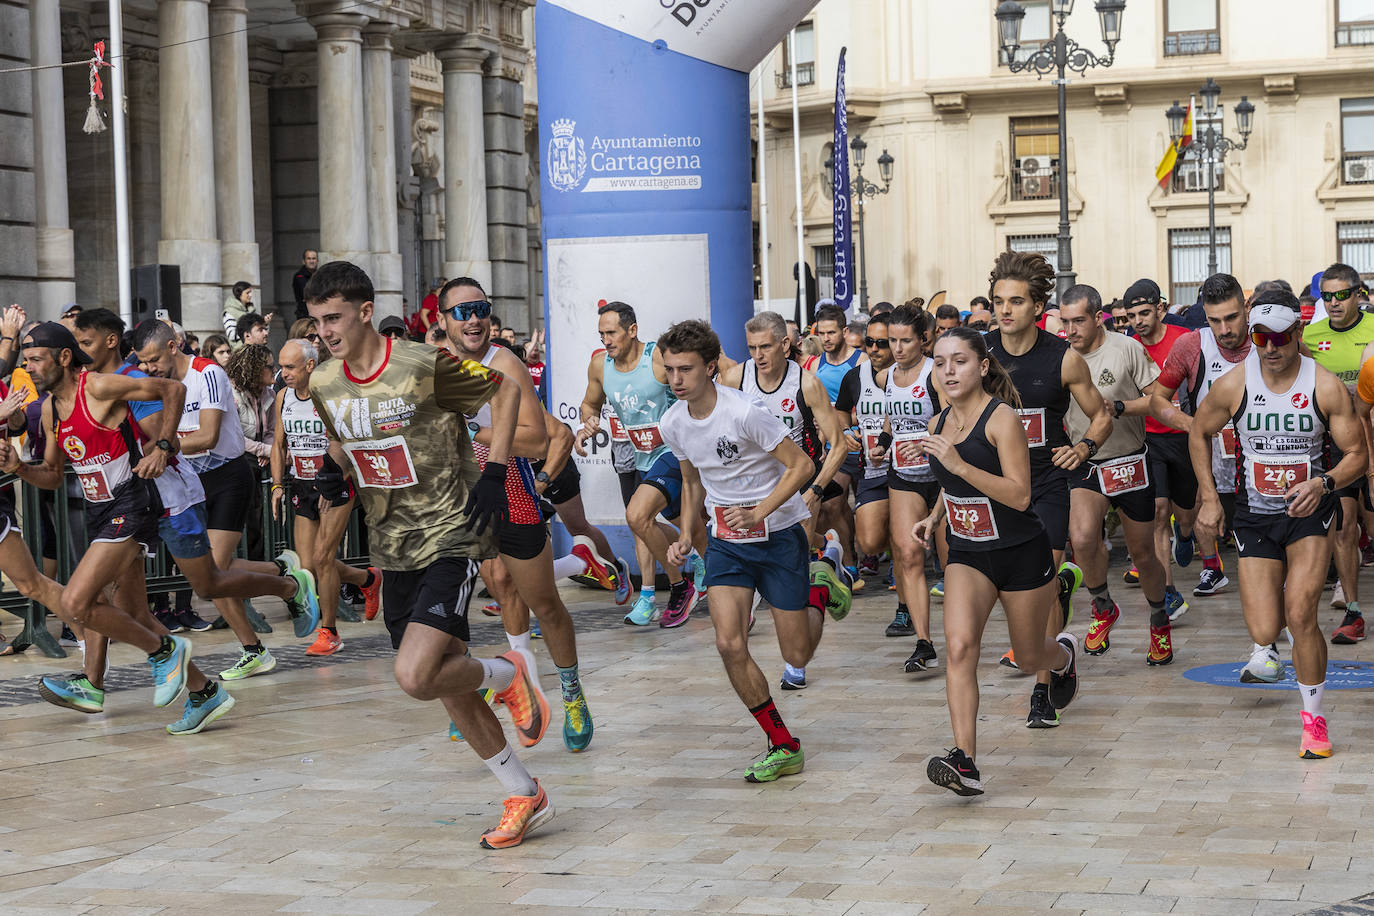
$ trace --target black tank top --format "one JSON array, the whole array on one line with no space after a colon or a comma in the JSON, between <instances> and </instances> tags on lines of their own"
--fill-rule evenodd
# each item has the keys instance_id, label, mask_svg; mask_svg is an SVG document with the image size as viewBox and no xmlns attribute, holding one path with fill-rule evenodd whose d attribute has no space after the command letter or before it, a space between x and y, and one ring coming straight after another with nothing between
<instances>
[{"instance_id":1,"label":"black tank top","mask_svg":"<svg viewBox=\"0 0 1374 916\"><path fill-rule=\"evenodd\" d=\"M951 549L986 551L1022 544L1044 533L1043 523L1033 511L1014 509L987 496L963 478L949 471L932 455L929 462L942 488L946 506L947 532ZM968 465L1001 477L1002 469L997 449L987 438L986 425L993 412L1005 402L993 397L965 439L955 446L960 456ZM939 416L933 428L934 434L941 434L950 412L947 408Z\"/></svg>"},{"instance_id":2,"label":"black tank top","mask_svg":"<svg viewBox=\"0 0 1374 916\"><path fill-rule=\"evenodd\" d=\"M985 338L987 349L1010 374L1022 402L1022 407L1019 411L1031 442L1030 465L1033 482L1037 482L1051 474L1064 474L1053 466L1052 450L1069 444L1064 422L1069 406L1070 393L1062 382L1062 363L1069 343L1042 329L1037 329L1037 338L1031 349L1019 356L1010 355L1004 347L1000 330L991 331Z\"/></svg>"}]
</instances>

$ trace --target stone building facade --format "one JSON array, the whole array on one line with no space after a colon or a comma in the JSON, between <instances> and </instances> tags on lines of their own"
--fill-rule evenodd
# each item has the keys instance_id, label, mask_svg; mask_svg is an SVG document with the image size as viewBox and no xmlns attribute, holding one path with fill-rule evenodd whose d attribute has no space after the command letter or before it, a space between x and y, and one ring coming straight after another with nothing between
<instances>
[{"instance_id":1,"label":"stone building facade","mask_svg":"<svg viewBox=\"0 0 1374 916\"><path fill-rule=\"evenodd\" d=\"M541 290L531 285L530 259L538 249L537 188L530 194L532 115L525 98L532 55L533 0L125 0L123 13L133 265L178 265L184 325L199 331L215 330L226 291L240 279L259 287L259 306L291 318L291 280L305 248L363 264L374 278L380 314L401 314L403 297L415 310L435 277L469 275L485 282L504 320L523 331L542 319ZM41 67L0 74L0 298L29 304L30 313L51 317L67 302L117 307L112 132L82 133L88 102L88 70L52 65L89 58L92 44L110 33L104 0L0 0L0 69Z\"/></svg>"}]
</instances>

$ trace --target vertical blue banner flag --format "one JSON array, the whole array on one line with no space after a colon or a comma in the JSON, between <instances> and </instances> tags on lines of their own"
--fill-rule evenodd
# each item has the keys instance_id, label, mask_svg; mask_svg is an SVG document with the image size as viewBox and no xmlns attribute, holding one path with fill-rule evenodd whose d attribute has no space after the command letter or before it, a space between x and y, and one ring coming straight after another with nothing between
<instances>
[{"instance_id":1,"label":"vertical blue banner flag","mask_svg":"<svg viewBox=\"0 0 1374 916\"><path fill-rule=\"evenodd\" d=\"M847 49L842 47L839 57L834 108L833 159L833 274L834 288L833 297L837 305L846 310L850 308L854 296L853 273L853 243L851 231L849 155L845 85L845 55Z\"/></svg>"}]
</instances>

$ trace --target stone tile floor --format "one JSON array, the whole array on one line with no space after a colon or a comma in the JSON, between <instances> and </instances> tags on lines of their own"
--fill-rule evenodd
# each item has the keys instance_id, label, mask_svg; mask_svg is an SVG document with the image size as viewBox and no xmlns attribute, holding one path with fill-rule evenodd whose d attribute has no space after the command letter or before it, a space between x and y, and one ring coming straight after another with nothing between
<instances>
[{"instance_id":1,"label":"stone tile floor","mask_svg":"<svg viewBox=\"0 0 1374 916\"><path fill-rule=\"evenodd\" d=\"M962 800L927 783L923 761L951 742L941 674L904 675L912 640L882 637L896 599L879 586L858 599L848 620L830 626L804 692L775 692L782 713L808 749L807 771L770 785L748 785L741 770L763 747L762 736L723 678L704 612L678 631L630 630L597 591L566 591L579 626L583 677L598 731L588 753L567 754L555 723L543 744L521 756L550 791L559 815L518 849L490 853L476 845L479 833L500 818L500 787L465 746L448 742L442 708L409 700L394 686L379 622L343 625L346 650L333 660L309 660L284 625L266 641L289 664L231 688L240 705L199 737L171 738L161 728L180 708L154 709L141 659L115 646L116 684L103 715L85 717L35 700L36 675L75 667L33 653L0 662L0 913L462 913L493 904L540 912L579 908L766 913L1156 913L1249 914L1373 912L1374 864L1374 735L1369 696L1355 689L1327 692L1335 756L1326 762L1298 760L1298 700L1292 692L1193 683L1183 670L1249 656L1234 585L1217 598L1197 598L1175 629L1176 663L1160 670L1146 667L1145 600L1112 568L1113 590L1125 613L1106 656L1082 660L1083 691L1058 730L1024 729L1029 679L997 665L1006 632L996 611L983 656L979 762L989 794ZM771 678L782 668L766 617L751 642ZM233 657L230 635L193 634L199 656ZM557 676L537 640L546 691L556 700ZM1332 658L1371 661L1366 644L1333 649ZM492 647L500 629L483 624L473 641ZM263 601L269 620L283 620L280 606ZM1323 608L1328 632L1341 613Z\"/></svg>"}]
</instances>

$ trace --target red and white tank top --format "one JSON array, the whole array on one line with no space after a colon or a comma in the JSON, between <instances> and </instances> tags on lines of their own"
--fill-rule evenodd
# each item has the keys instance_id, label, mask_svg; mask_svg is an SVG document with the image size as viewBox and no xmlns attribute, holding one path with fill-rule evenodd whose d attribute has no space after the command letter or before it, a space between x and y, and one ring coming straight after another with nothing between
<instances>
[{"instance_id":1,"label":"red and white tank top","mask_svg":"<svg viewBox=\"0 0 1374 916\"><path fill-rule=\"evenodd\" d=\"M78 378L74 407L70 416L57 421L56 433L59 444L79 478L86 502L103 503L112 501L121 487L134 478L133 464L143 456L137 451L131 453L130 445L137 449L142 442L141 434L126 409L118 427L112 428L101 425L92 418L86 406L85 385L89 373L83 369Z\"/></svg>"},{"instance_id":2,"label":"red and white tank top","mask_svg":"<svg viewBox=\"0 0 1374 916\"><path fill-rule=\"evenodd\" d=\"M534 473L530 461L525 457L511 456L507 460L506 486L510 523L525 525L542 524L544 520L538 506L540 498L535 489ZM472 447L480 467L485 468L490 452L489 446L477 441L476 435L479 430L491 428L491 412L489 404L483 404L477 413L468 418L469 431L472 435ZM498 349L497 345L491 345L480 361L483 366L489 367Z\"/></svg>"},{"instance_id":3,"label":"red and white tank top","mask_svg":"<svg viewBox=\"0 0 1374 916\"><path fill-rule=\"evenodd\" d=\"M299 480L312 480L317 477L328 449L327 431L317 412L313 399L308 397L304 399L299 398L294 390L287 388L283 394L281 412L283 431L286 437L292 476Z\"/></svg>"}]
</instances>

